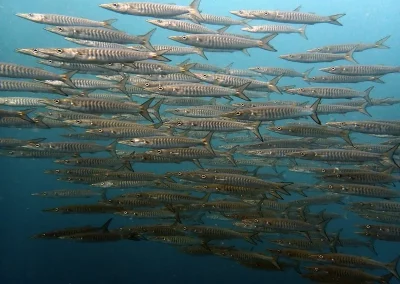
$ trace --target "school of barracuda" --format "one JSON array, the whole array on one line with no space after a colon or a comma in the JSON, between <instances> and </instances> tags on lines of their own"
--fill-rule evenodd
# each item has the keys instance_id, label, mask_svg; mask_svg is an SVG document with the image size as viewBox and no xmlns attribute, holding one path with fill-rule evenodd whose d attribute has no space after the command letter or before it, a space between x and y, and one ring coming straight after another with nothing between
<instances>
[{"instance_id":1,"label":"school of barracuda","mask_svg":"<svg viewBox=\"0 0 400 284\"><path fill-rule=\"evenodd\" d=\"M304 12L300 7L292 11L252 10L229 11L240 18L199 13L200 0L195 0L188 6L140 2L103 4L99 7L118 13L143 17L156 27L185 33L168 38L183 45L151 45L151 38L156 28L143 35L132 35L116 29L111 25L117 20L98 21L55 14L16 14L21 18L46 25L46 30L77 44L74 48L21 47L17 52L38 58L38 63L58 69L53 72L34 67L17 65L10 62L0 63L0 76L14 79L0 81L0 90L4 94L33 92L41 96L0 96L0 126L18 129L40 129L38 137L45 137L52 129L61 128L65 130L58 141L36 138L21 140L10 137L0 137L1 156L30 159L53 159L56 166L44 173L58 175L61 189L63 182L77 183L76 190L53 189L33 194L32 200L41 197L54 199L54 207L42 209L49 214L105 214L105 225L60 228L54 223L51 231L39 233L32 238L69 240L80 242L103 242L114 241L159 242L174 246L181 252L192 256L213 255L229 259L249 268L267 270L295 269L303 277L319 283L389 283L392 277L399 278L397 267L399 258L382 262L369 257L378 254L373 242L400 242L400 192L394 186L400 180L398 155L400 120L381 120L377 117L356 121L332 121L321 123L319 116L357 112L370 116L367 108L400 104L400 99L376 96L384 74L400 72L400 66L360 65L352 55L374 48L385 49L387 36L376 42L335 44L293 54L279 55L284 60L306 63L349 61L349 65L333 65L319 70L329 74L311 75L312 69L298 67L301 71L263 64L244 70L195 62L197 55L207 59L207 53L241 51L248 55L250 47L265 49L266 57L277 55L273 40L282 33L299 33L301 37L292 36L294 41L307 39L306 30L316 24L330 24L341 26L339 19L346 14L326 16ZM349 212L366 220L361 224L354 224L353 238L344 238L341 225ZM307 184L285 178L285 171L309 174L318 182ZM381 144L356 144L352 138L359 135L380 137ZM154 163L165 169L163 174L140 171L140 163ZM270 93L285 94L281 97L304 96L311 101L269 100ZM371 82L369 89L343 88L340 83ZM178 65L168 64L170 56L193 56ZM337 204L338 212L314 210L315 206ZM235 34L225 31L232 25L241 25L245 33ZM131 218L132 226L118 228L118 218ZM294 84L290 86L277 85L282 77L293 77ZM347 253L348 247L366 247L356 255ZM69 206L59 206L56 201L61 198L72 200ZM309 84L326 83L321 86L295 86L301 79ZM181 165L182 171L167 171L170 164ZM243 244L230 246L221 241L242 240ZM135 225L136 219L149 219L149 225ZM253 19L266 21L264 26L251 26ZM91 198L86 204L73 202L79 198ZM260 33L265 37L254 37L250 33ZM221 226L209 224L219 219ZM191 171L189 161L197 165ZM265 168L273 170L268 173L261 173Z\"/></svg>"}]
</instances>

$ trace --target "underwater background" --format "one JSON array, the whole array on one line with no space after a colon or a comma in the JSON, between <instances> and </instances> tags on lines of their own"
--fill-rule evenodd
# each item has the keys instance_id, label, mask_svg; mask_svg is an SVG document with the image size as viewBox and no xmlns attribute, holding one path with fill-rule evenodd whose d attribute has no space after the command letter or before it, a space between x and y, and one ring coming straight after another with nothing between
<instances>
[{"instance_id":1,"label":"underwater background","mask_svg":"<svg viewBox=\"0 0 400 284\"><path fill-rule=\"evenodd\" d=\"M172 247L160 243L126 241L103 243L78 243L66 241L31 239L32 235L42 231L71 226L100 225L106 221L108 215L62 215L42 212L42 209L72 203L68 200L42 199L34 197L30 193L55 189L85 188L84 185L62 183L56 180L57 176L45 175L43 171L57 167L51 159L17 159L1 156L0 213L2 217L0 239L0 283L69 283L73 284L90 283L209 283L310 283L305 279L300 278L294 270L276 271L254 270L225 259L212 256L195 257L181 253ZM260 65L293 68L303 73L311 65L284 61L278 55L299 52L318 46L351 42L373 42L391 34L387 44L391 49L373 49L355 54L357 61L364 64L400 65L400 6L397 0L365 0L361 1L339 0L268 1L254 0L245 1L233 0L203 0L200 5L201 12L238 18L230 14L229 10L251 9L292 10L301 4L302 10L324 15L347 13L340 21L343 27L326 24L307 26L308 41L295 34L281 35L274 39L272 44L278 51L274 53L259 49L250 49L250 57L240 52L230 53L208 53L208 63L223 67L234 61L233 68L242 69ZM115 28L131 34L143 34L155 27L144 20L148 18L113 13L97 6L105 1L89 0L59 0L55 1L37 0L0 0L0 61L38 67L37 59L16 53L16 48L51 47L71 47L75 45L43 29L44 25L37 24L17 17L15 13L54 13L98 20L116 18ZM1 137L12 137L20 139L46 137L48 141L63 141L59 134L66 133L65 129L32 129L0 128ZM400 79L399 74L389 74L384 77L385 84L374 84L375 88L371 94L372 98L399 97ZM158 174L181 169L197 169L192 163L186 162L180 165L170 164L141 164L133 167L138 171L151 171ZM376 241L376 249L380 254L374 258L384 262L392 261L400 252L399 243ZM384 120L395 120L400 118L399 105L372 107L368 109L373 118ZM328 226L330 232L343 228L344 236L352 236L353 224L365 222L351 212L347 219L333 220ZM158 28L152 39L152 44L177 44L166 37L180 33ZM284 172L287 180L303 183L315 181L307 174ZM138 224L145 221L115 217L110 227ZM308 86L301 78L283 78L279 85ZM271 99L282 99L298 101L308 101L300 96L281 95L271 94ZM354 134L356 143L371 143L380 139ZM349 248L346 252L374 257L366 248ZM320 116L322 123L344 119L342 114ZM355 112L344 115L346 120L365 120L365 115ZM342 213L340 205L318 206L315 211L325 208L330 212ZM371 86L370 82L342 86L364 90ZM338 64L320 63L314 65L313 75L317 73L318 68ZM263 250L270 245L266 242L258 244L257 252ZM237 241L239 247L250 249L252 245ZM205 59L192 55L193 61L207 63ZM173 63L180 63L185 57L171 57ZM240 26L232 26L228 32L240 32ZM177 0L175 4L186 5L188 1ZM221 221L207 220L208 225L217 224ZM235 241L227 241L226 244L235 245ZM160 3L171 3L167 0L159 0ZM261 171L273 173L270 168ZM4 91L4 96L14 96ZM37 95L45 97L55 97L50 95ZM254 19L251 24L261 22Z\"/></svg>"}]
</instances>

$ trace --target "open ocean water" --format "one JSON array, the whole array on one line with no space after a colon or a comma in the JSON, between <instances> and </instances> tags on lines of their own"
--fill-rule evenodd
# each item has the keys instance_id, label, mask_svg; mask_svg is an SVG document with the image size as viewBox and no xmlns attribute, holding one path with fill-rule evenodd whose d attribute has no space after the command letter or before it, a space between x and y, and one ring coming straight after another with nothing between
<instances>
[{"instance_id":1,"label":"open ocean water","mask_svg":"<svg viewBox=\"0 0 400 284\"><path fill-rule=\"evenodd\" d=\"M234 260L210 254L200 256L183 253L175 246L143 239L139 241L127 240L108 242L75 242L71 240L35 239L31 237L42 232L88 225L99 226L113 216L109 230L125 226L152 224L173 224L174 220L132 219L111 214L64 214L41 211L45 209L75 204L95 204L100 197L76 199L41 198L31 193L59 189L87 189L91 185L57 181L58 176L43 173L47 170L67 167L56 164L51 159L6 157L4 150L0 160L1 173L0 212L3 220L0 238L0 283L80 284L87 283L209 283L311 283L292 268L277 271L254 268ZM339 20L343 27L324 23L306 26L307 40L296 34L281 34L269 42L278 52L272 52L256 48L249 48L250 57L239 51L231 53L207 52L208 61L197 55L165 56L173 61L167 64L175 65L190 57L192 62L213 64L222 68L233 62L233 69L245 69L256 66L292 68L300 72L315 67L310 76L327 74L317 70L329 66L354 64L346 61L311 63L290 62L279 58L282 54L305 52L309 49L326 45L352 43L371 43L390 35L386 43L389 49L371 49L353 54L359 64L400 66L400 6L397 0L376 0L352 1L348 0L304 1L245 1L233 0L229 1L203 0L200 4L200 12L242 19L228 12L234 10L292 10L301 5L301 11L320 15L347 14ZM62 71L39 64L37 58L15 52L20 48L42 48L77 47L79 46L43 29L46 25L36 23L17 17L15 13L39 13L60 14L96 20L118 19L112 26L131 35L142 35L156 27L145 21L150 18L117 13L98 7L105 2L94 0L60 0L12 1L0 0L0 62L39 67L61 75ZM349 203L362 200L380 200L346 195L342 204L327 204L308 207L312 213L323 211L347 216L330 221L326 229L329 234L342 229L341 237L369 241L353 233L359 230L353 225L372 223L348 210ZM357 89L362 91L374 85L370 95L372 99L392 98L399 99L400 75L393 72L380 78L386 83L365 82L354 84L308 84L300 78L282 77L278 86L294 85L298 87L323 86L337 86ZM378 120L400 121L399 104L367 107L371 117L358 112L339 114L319 115L321 122ZM42 137L48 142L73 141L62 137L61 134L82 132L81 128L68 129L62 128L40 129L0 127L0 138L32 139ZM289 238L306 239L304 235L292 233L275 236L259 235L262 242L257 240L255 245L242 240L211 240L209 244L235 249L270 254L266 249L279 249L268 240ZM378 256L365 247L338 247L338 252L367 257L386 263L400 255L399 242L376 240L375 246ZM152 172L161 176L168 172L198 170L191 161L179 163L131 163L136 172ZM288 171L294 159L280 159L276 170L284 173L284 180L264 178L276 182L308 183L312 186L321 182L316 175ZM154 45L183 45L167 38L182 33L158 27L150 41ZM355 132L350 134L353 143L377 144L389 140ZM17 96L64 99L64 97L52 94L2 91L0 97ZM270 99L313 103L316 99L295 95L271 93ZM238 220L223 221L204 218L204 225L243 231L243 228L231 225ZM320 167L356 167L351 165L329 164L295 159L301 165ZM108 198L132 191L146 191L150 189L108 189ZM242 26L231 26L227 32L247 34L259 39L265 34L254 34L241 31ZM284 125L290 122L315 123L308 117L297 120L277 120L275 125ZM260 128L260 133L287 139L296 137L278 135L268 131L264 121ZM306 197L293 193L276 202L288 202ZM213 194L209 200L237 200L228 195ZM261 167L258 174L276 174L271 166ZM215 136L212 143L214 149L227 143ZM363 271L379 275L388 274L385 269L372 270L368 268ZM279 24L261 20L252 20L248 25ZM118 144L117 149L142 152L143 148L131 148ZM82 154L82 157L109 157L108 152L97 154ZM176 106L161 106L162 118L172 117L163 111ZM398 182L383 185L398 192ZM320 191L306 193L309 197L327 194ZM73 78L96 78L90 75L76 74ZM13 110L30 108L1 106L1 109ZM105 145L113 141L83 141ZM233 132L229 137L242 136L247 132ZM172 1L179 5L189 5L188 1ZM266 98L255 98L251 102L266 102ZM400 173L395 167L392 175L398 178ZM223 26L205 25L214 30ZM47 111L44 107L38 107L35 112ZM234 158L243 159L243 155L237 152ZM183 219L183 223L194 225L191 220ZM203 197L203 193L195 192L192 196ZM133 98L143 104L145 98ZM265 81L273 76L256 78ZM302 261L300 271L306 273L304 266ZM243 102L235 97L233 103ZM322 104L334 101L323 99ZM166 0L159 0L160 3L171 3ZM353 283L365 283L354 279ZM221 98L218 103L228 102ZM333 283L347 283L342 280Z\"/></svg>"}]
</instances>

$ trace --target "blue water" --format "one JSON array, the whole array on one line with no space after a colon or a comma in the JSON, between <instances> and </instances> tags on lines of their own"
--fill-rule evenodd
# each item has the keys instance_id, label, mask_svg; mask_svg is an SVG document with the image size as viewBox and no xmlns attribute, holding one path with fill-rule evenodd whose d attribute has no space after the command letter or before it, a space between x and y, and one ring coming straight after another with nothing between
<instances>
[{"instance_id":1,"label":"blue water","mask_svg":"<svg viewBox=\"0 0 400 284\"><path fill-rule=\"evenodd\" d=\"M293 271L275 272L248 269L230 260L210 256L198 257L186 255L169 246L150 242L136 242L124 241L112 243L83 244L71 242L29 239L33 235L44 231L73 226L100 225L107 219L108 215L60 215L42 212L46 208L89 201L51 200L33 198L30 193L55 189L82 188L86 186L57 182L55 176L45 175L42 171L56 167L51 160L15 159L2 157L0 161L1 173L0 200L0 213L2 217L0 237L0 283L76 284L91 283L203 283L308 283ZM305 1L245 1L233 0L227 1L203 0L200 7L203 12L218 15L230 15L228 10L251 9L272 9L291 10L302 4L302 10L324 15L347 13L340 21L343 27L326 24L307 26L308 41L295 34L278 36L271 43L279 52L273 53L258 49L250 49L251 58L240 52L207 54L210 63L221 66L234 62L234 68L246 68L259 65L287 67L302 71L308 69L310 65L285 61L278 58L280 54L301 52L314 47L332 44L352 42L373 42L387 35L392 35L387 43L391 48L386 50L374 49L355 54L355 58L362 64L400 65L399 49L400 6L397 0L373 0L353 1L347 0ZM16 48L43 47L71 47L75 45L43 29L44 26L16 17L15 13L55 13L99 20L118 18L115 27L131 34L144 34L155 26L145 22L146 18L114 13L97 7L104 1L86 0L30 1L26 0L8 1L2 0L0 4L0 61L38 67L37 59L16 53ZM60 135L66 130L22 130L1 128L1 137L13 137L22 139L45 137L50 141L60 141ZM375 89L371 94L372 98L398 97L400 82L398 73L384 76L385 84L375 84ZM375 258L386 263L399 254L400 246L395 243L386 243L377 241L376 248L380 255ZM398 106L372 107L368 109L374 119L400 119ZM344 227L344 236L352 236L354 222L364 222L351 215L349 220L335 220L327 228L331 232ZM166 37L178 33L158 28L152 40L153 44L177 44ZM362 120L370 118L358 113L351 113L344 116L340 115L320 117L323 123L333 119ZM166 171L166 165L142 165L136 170L162 173ZM283 78L279 85L295 84L301 86L306 84L300 79ZM132 224L129 219L115 218L111 228ZM345 250L346 252L374 257L366 248ZM196 169L190 162L178 166L169 164L167 169ZM302 175L288 173L286 179L301 182L305 181ZM369 87L371 82L347 86L363 90ZM361 135L353 135L358 143L372 141ZM285 95L284 99L307 100L296 96ZM330 64L316 64L312 74L317 74L317 69ZM328 208L339 213L344 209L336 205ZM262 251L268 246L264 242L254 249ZM208 62L193 54L192 59L197 62ZM229 32L240 32L240 26L229 28ZM170 56L175 64L185 58ZM237 246L248 249L252 246L239 242ZM178 0L176 4L186 5L188 1ZM271 99L280 99L279 94L272 94ZM3 96L15 96L15 93L4 93ZM254 20L254 25L262 23ZM171 3L168 0L158 2Z\"/></svg>"}]
</instances>

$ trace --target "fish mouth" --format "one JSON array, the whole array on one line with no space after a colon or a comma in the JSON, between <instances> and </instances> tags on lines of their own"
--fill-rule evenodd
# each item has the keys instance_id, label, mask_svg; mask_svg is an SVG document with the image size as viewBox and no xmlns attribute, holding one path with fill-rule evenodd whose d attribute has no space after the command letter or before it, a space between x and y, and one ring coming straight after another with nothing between
<instances>
[{"instance_id":1,"label":"fish mouth","mask_svg":"<svg viewBox=\"0 0 400 284\"><path fill-rule=\"evenodd\" d=\"M100 4L99 7L107 9L112 9L112 4Z\"/></svg>"},{"instance_id":2,"label":"fish mouth","mask_svg":"<svg viewBox=\"0 0 400 284\"><path fill-rule=\"evenodd\" d=\"M29 17L28 15L30 14L22 13L17 13L16 16L26 19L30 18Z\"/></svg>"},{"instance_id":3,"label":"fish mouth","mask_svg":"<svg viewBox=\"0 0 400 284\"><path fill-rule=\"evenodd\" d=\"M179 36L169 36L168 38L175 41L179 41Z\"/></svg>"},{"instance_id":4,"label":"fish mouth","mask_svg":"<svg viewBox=\"0 0 400 284\"><path fill-rule=\"evenodd\" d=\"M47 31L55 33L55 29L52 27L44 27L43 29Z\"/></svg>"}]
</instances>

